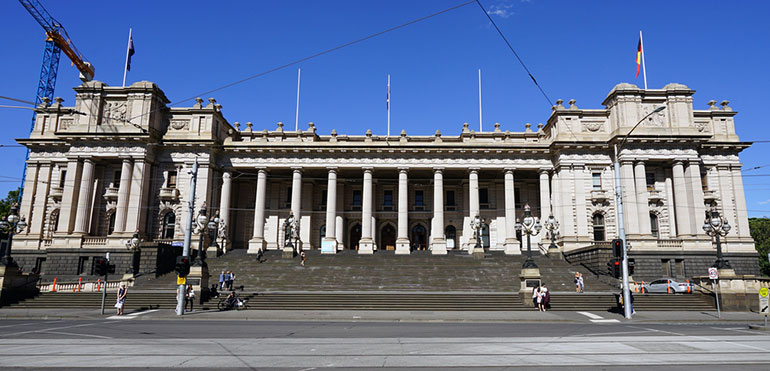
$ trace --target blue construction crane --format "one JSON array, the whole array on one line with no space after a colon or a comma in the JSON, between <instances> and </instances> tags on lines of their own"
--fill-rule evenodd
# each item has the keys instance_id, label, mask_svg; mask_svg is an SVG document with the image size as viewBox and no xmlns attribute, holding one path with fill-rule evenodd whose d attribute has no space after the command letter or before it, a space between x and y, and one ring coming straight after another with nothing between
<instances>
[{"instance_id":1,"label":"blue construction crane","mask_svg":"<svg viewBox=\"0 0 770 371\"><path fill-rule=\"evenodd\" d=\"M35 99L35 106L37 106L46 98L53 101L60 56L62 50L80 71L80 78L84 81L92 81L94 74L94 67L82 55L73 44L63 26L49 14L38 0L18 0L25 8L45 30L46 40L40 76ZM28 149L22 176L21 190L19 194L19 202L21 200L26 174L26 160L30 154ZM31 131L34 127L36 113L33 113Z\"/></svg>"}]
</instances>

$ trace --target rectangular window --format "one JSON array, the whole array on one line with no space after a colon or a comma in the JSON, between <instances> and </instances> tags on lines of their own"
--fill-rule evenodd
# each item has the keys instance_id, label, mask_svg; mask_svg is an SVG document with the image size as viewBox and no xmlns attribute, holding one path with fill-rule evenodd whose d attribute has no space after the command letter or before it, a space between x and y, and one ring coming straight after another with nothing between
<instances>
[{"instance_id":1,"label":"rectangular window","mask_svg":"<svg viewBox=\"0 0 770 371\"><path fill-rule=\"evenodd\" d=\"M327 206L328 194L327 190L323 190L322 192L321 203L321 208L322 210L326 210L328 205Z\"/></svg>"},{"instance_id":2,"label":"rectangular window","mask_svg":"<svg viewBox=\"0 0 770 371\"><path fill-rule=\"evenodd\" d=\"M661 262L661 275L665 277L670 277L671 275L671 267L670 260L668 259L662 259Z\"/></svg>"},{"instance_id":3,"label":"rectangular window","mask_svg":"<svg viewBox=\"0 0 770 371\"><path fill-rule=\"evenodd\" d=\"M520 194L520 189L518 188L514 188L514 193L515 205L514 205L516 209L520 209L523 207L522 204L522 200Z\"/></svg>"},{"instance_id":4,"label":"rectangular window","mask_svg":"<svg viewBox=\"0 0 770 371\"><path fill-rule=\"evenodd\" d=\"M704 190L705 191L709 189L708 184L707 174L703 173L701 174L701 178L702 190Z\"/></svg>"},{"instance_id":5,"label":"rectangular window","mask_svg":"<svg viewBox=\"0 0 770 371\"><path fill-rule=\"evenodd\" d=\"M449 206L456 206L455 195L455 191L451 190L447 190L449 191L446 191L446 205Z\"/></svg>"},{"instance_id":6,"label":"rectangular window","mask_svg":"<svg viewBox=\"0 0 770 371\"><path fill-rule=\"evenodd\" d=\"M393 190L384 190L384 192L383 205L387 207L392 207L393 205Z\"/></svg>"},{"instance_id":7,"label":"rectangular window","mask_svg":"<svg viewBox=\"0 0 770 371\"><path fill-rule=\"evenodd\" d=\"M38 273L38 274L42 273L43 267L46 260L46 258L43 258L40 257L36 258L35 266L33 270L34 273Z\"/></svg>"},{"instance_id":8,"label":"rectangular window","mask_svg":"<svg viewBox=\"0 0 770 371\"><path fill-rule=\"evenodd\" d=\"M353 190L353 202L352 204L355 208L355 206L360 207L362 204L362 191L360 190Z\"/></svg>"},{"instance_id":9,"label":"rectangular window","mask_svg":"<svg viewBox=\"0 0 770 371\"><path fill-rule=\"evenodd\" d=\"M59 182L59 187L63 189L66 181L66 176L67 172L66 170L62 170L61 172L61 176Z\"/></svg>"},{"instance_id":10,"label":"rectangular window","mask_svg":"<svg viewBox=\"0 0 770 371\"><path fill-rule=\"evenodd\" d=\"M489 200L488 189L486 188L480 188L479 191L479 200L480 204L489 204Z\"/></svg>"},{"instance_id":11,"label":"rectangular window","mask_svg":"<svg viewBox=\"0 0 770 371\"><path fill-rule=\"evenodd\" d=\"M592 189L597 191L602 189L601 177L601 173L592 173L593 188Z\"/></svg>"},{"instance_id":12,"label":"rectangular window","mask_svg":"<svg viewBox=\"0 0 770 371\"><path fill-rule=\"evenodd\" d=\"M292 196L292 186L288 186L287 189L286 197L285 202L288 206L289 205L291 204Z\"/></svg>"},{"instance_id":13,"label":"rectangular window","mask_svg":"<svg viewBox=\"0 0 770 371\"><path fill-rule=\"evenodd\" d=\"M415 190L415 206L422 207L424 206L424 191L422 190Z\"/></svg>"},{"instance_id":14,"label":"rectangular window","mask_svg":"<svg viewBox=\"0 0 770 371\"><path fill-rule=\"evenodd\" d=\"M654 191L655 189L656 178L654 172L647 172L646 175L646 180L647 190L650 191Z\"/></svg>"},{"instance_id":15,"label":"rectangular window","mask_svg":"<svg viewBox=\"0 0 770 371\"><path fill-rule=\"evenodd\" d=\"M118 188L120 187L120 185L121 171L116 171L114 172L113 183L113 187Z\"/></svg>"},{"instance_id":16,"label":"rectangular window","mask_svg":"<svg viewBox=\"0 0 770 371\"><path fill-rule=\"evenodd\" d=\"M170 188L176 188L177 186L177 171L169 171L168 174L168 182L167 187Z\"/></svg>"},{"instance_id":17,"label":"rectangular window","mask_svg":"<svg viewBox=\"0 0 770 371\"><path fill-rule=\"evenodd\" d=\"M89 267L87 263L88 263L88 257L85 257L81 256L79 258L77 272L78 275L88 274L89 273L87 270Z\"/></svg>"}]
</instances>

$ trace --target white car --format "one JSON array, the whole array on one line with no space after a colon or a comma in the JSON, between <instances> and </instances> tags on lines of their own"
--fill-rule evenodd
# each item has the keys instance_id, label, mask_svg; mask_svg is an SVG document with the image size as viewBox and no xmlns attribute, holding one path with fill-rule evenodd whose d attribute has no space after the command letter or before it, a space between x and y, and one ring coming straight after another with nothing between
<instances>
[{"instance_id":1,"label":"white car","mask_svg":"<svg viewBox=\"0 0 770 371\"><path fill-rule=\"evenodd\" d=\"M642 289L644 293L691 293L695 290L695 285L690 283L685 283L677 281L671 278L662 278L642 285Z\"/></svg>"}]
</instances>

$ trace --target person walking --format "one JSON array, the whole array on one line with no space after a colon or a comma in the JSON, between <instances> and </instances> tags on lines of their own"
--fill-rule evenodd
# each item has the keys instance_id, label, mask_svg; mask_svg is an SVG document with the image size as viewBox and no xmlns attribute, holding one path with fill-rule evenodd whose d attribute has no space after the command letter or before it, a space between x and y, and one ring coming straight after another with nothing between
<instances>
[{"instance_id":1,"label":"person walking","mask_svg":"<svg viewBox=\"0 0 770 371\"><path fill-rule=\"evenodd\" d=\"M263 252L261 248L258 250L256 258L257 260L260 264L264 262L263 257Z\"/></svg>"},{"instance_id":2,"label":"person walking","mask_svg":"<svg viewBox=\"0 0 770 371\"><path fill-rule=\"evenodd\" d=\"M543 284L541 288L541 294L543 298L541 302L541 309L544 313L548 308L550 304L550 293L545 284Z\"/></svg>"},{"instance_id":3,"label":"person walking","mask_svg":"<svg viewBox=\"0 0 770 371\"><path fill-rule=\"evenodd\" d=\"M229 272L229 277L227 282L229 291L230 290L233 290L233 288L235 277L236 276L233 270Z\"/></svg>"},{"instance_id":4,"label":"person walking","mask_svg":"<svg viewBox=\"0 0 770 371\"><path fill-rule=\"evenodd\" d=\"M306 260L306 255L304 250L300 252L301 262L301 266L305 266Z\"/></svg>"},{"instance_id":5,"label":"person walking","mask_svg":"<svg viewBox=\"0 0 770 371\"><path fill-rule=\"evenodd\" d=\"M194 301L195 295L194 290L191 284L188 284L186 288L185 295L185 310L187 310L187 305L189 304L191 313L194 309L193 307L194 305Z\"/></svg>"},{"instance_id":6,"label":"person walking","mask_svg":"<svg viewBox=\"0 0 770 371\"><path fill-rule=\"evenodd\" d=\"M223 270L220 275L219 280L219 282L220 290L224 290L226 286L225 285L225 271Z\"/></svg>"},{"instance_id":7,"label":"person walking","mask_svg":"<svg viewBox=\"0 0 770 371\"><path fill-rule=\"evenodd\" d=\"M118 291L117 298L115 306L117 310L116 315L122 315L124 314L124 310L125 302L127 294L127 289L125 285L126 284L121 284L120 288Z\"/></svg>"},{"instance_id":8,"label":"person walking","mask_svg":"<svg viewBox=\"0 0 770 371\"><path fill-rule=\"evenodd\" d=\"M582 273L578 273L578 287L579 293L583 293L584 291L584 281Z\"/></svg>"},{"instance_id":9,"label":"person walking","mask_svg":"<svg viewBox=\"0 0 770 371\"><path fill-rule=\"evenodd\" d=\"M540 287L538 286L534 287L533 288L532 296L533 306L534 308L539 309L538 300L540 293Z\"/></svg>"},{"instance_id":10,"label":"person walking","mask_svg":"<svg viewBox=\"0 0 770 371\"><path fill-rule=\"evenodd\" d=\"M580 293L580 284L579 280L580 278L580 274L579 272L575 272L574 282L576 286L576 293Z\"/></svg>"}]
</instances>

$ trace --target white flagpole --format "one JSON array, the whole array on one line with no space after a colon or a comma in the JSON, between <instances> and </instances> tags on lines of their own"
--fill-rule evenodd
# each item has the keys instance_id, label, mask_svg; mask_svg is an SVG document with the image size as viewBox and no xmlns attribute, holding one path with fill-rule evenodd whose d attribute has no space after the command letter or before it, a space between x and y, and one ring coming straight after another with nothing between
<instances>
[{"instance_id":1,"label":"white flagpole","mask_svg":"<svg viewBox=\"0 0 770 371\"><path fill-rule=\"evenodd\" d=\"M302 69L298 68L297 89L296 109L295 120L295 131L298 131L298 116L299 108L300 88L300 84L301 70Z\"/></svg>"},{"instance_id":2,"label":"white flagpole","mask_svg":"<svg viewBox=\"0 0 770 371\"><path fill-rule=\"evenodd\" d=\"M645 59L645 49L643 45L642 32L640 29L640 41L642 49L641 55L642 59L642 66L644 81L645 90L647 90L647 80L646 76Z\"/></svg>"},{"instance_id":3,"label":"white flagpole","mask_svg":"<svg viewBox=\"0 0 770 371\"><path fill-rule=\"evenodd\" d=\"M122 87L125 87L127 71L128 66L129 52L131 41L132 32L132 28L130 28L129 32L129 36L127 46L126 57L125 61L123 78Z\"/></svg>"},{"instance_id":4,"label":"white flagpole","mask_svg":"<svg viewBox=\"0 0 770 371\"><path fill-rule=\"evenodd\" d=\"M478 78L479 98L479 122L480 128L479 132L483 132L482 119L482 103L481 82L481 69L479 69L478 72Z\"/></svg>"},{"instance_id":5,"label":"white flagpole","mask_svg":"<svg viewBox=\"0 0 770 371\"><path fill-rule=\"evenodd\" d=\"M390 76L388 73L387 88L387 137L391 136L390 135Z\"/></svg>"}]
</instances>

